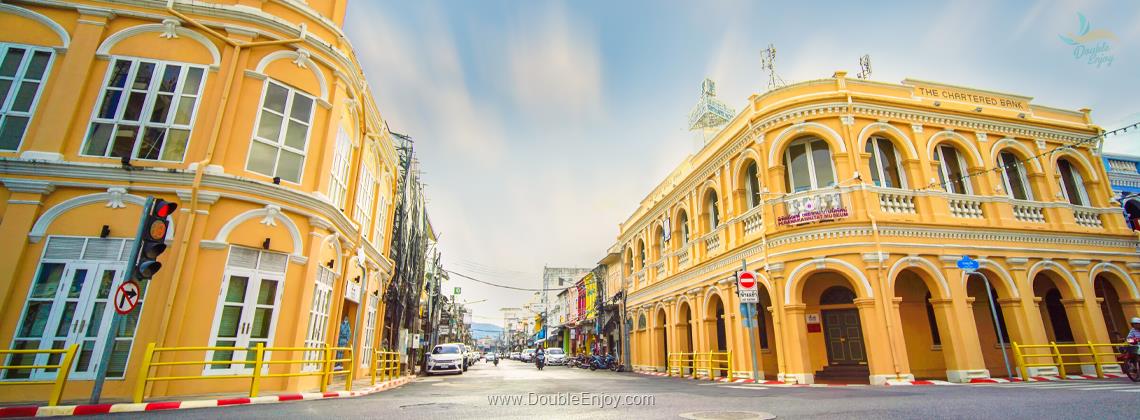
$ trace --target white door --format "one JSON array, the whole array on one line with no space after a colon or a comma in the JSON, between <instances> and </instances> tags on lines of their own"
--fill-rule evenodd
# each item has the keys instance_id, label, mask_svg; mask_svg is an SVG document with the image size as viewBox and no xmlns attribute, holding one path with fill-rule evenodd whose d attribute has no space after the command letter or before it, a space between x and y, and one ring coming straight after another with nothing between
<instances>
[{"instance_id":1,"label":"white door","mask_svg":"<svg viewBox=\"0 0 1140 420\"><path fill-rule=\"evenodd\" d=\"M269 253L235 247L231 249L231 256L220 292L217 310L212 328L213 336L209 346L241 348L243 350L226 350L212 351L207 354L207 360L219 362L238 362L211 364L205 368L207 374L224 374L247 372L253 368L252 363L239 363L254 360L255 353L244 349L255 347L259 343L267 347L271 346L283 283L286 257L282 254Z\"/></svg>"}]
</instances>

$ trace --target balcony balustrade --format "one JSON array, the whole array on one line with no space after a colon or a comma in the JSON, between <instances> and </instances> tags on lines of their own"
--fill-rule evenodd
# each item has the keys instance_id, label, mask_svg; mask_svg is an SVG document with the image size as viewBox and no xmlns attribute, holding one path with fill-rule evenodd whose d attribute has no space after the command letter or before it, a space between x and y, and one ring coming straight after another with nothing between
<instances>
[{"instance_id":1,"label":"balcony balustrade","mask_svg":"<svg viewBox=\"0 0 1140 420\"><path fill-rule=\"evenodd\" d=\"M897 214L916 214L915 197L912 193L900 190L896 191L881 189L876 190L879 197L879 202L880 208L884 213Z\"/></svg>"},{"instance_id":2,"label":"balcony balustrade","mask_svg":"<svg viewBox=\"0 0 1140 420\"><path fill-rule=\"evenodd\" d=\"M1045 223L1046 220L1042 203L1018 201L1012 203L1014 217L1019 221L1035 223Z\"/></svg>"},{"instance_id":3,"label":"balcony balustrade","mask_svg":"<svg viewBox=\"0 0 1140 420\"><path fill-rule=\"evenodd\" d=\"M974 218L979 219L983 218L982 201L974 197L966 196L953 196L948 199L951 215L955 217L964 218Z\"/></svg>"}]
</instances>

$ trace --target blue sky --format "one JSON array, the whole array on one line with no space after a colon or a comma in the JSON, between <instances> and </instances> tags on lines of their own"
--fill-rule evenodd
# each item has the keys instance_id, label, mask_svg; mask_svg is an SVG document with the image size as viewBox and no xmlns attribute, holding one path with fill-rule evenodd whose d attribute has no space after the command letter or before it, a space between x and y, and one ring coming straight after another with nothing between
<instances>
[{"instance_id":1,"label":"blue sky","mask_svg":"<svg viewBox=\"0 0 1140 420\"><path fill-rule=\"evenodd\" d=\"M788 83L826 77L838 70L858 73L858 56L870 53L874 80L897 82L909 77L1031 96L1034 103L1069 109L1092 108L1095 123L1110 127L1140 120L1140 2L1076 1L1009 1L899 2L870 8L859 2L623 1L524 2L520 1L357 1L350 2L345 26L383 114L392 129L413 136L425 173L433 222L440 229L445 267L487 280L524 287L538 287L543 266L593 266L615 240L618 223L626 219L643 197L693 149L685 116L697 100L703 77L715 79L720 98L739 111L751 94L765 91L768 76L760 67L760 53L770 42L777 47L777 71ZM1109 42L1113 63L1099 68L1073 57L1073 48L1058 38L1078 31L1078 13L1083 13L1092 28L1108 30L1117 37ZM477 321L499 320L498 308L520 304L529 294L486 288L454 276L448 286L464 286L464 299L489 301L475 305ZM1140 135L1110 139L1105 151L1140 154Z\"/></svg>"}]
</instances>

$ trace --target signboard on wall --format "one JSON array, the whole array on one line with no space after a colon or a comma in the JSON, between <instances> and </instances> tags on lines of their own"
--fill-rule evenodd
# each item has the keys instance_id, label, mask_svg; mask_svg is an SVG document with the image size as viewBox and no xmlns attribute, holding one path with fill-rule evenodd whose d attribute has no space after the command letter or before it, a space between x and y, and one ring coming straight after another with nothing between
<instances>
[{"instance_id":1,"label":"signboard on wall","mask_svg":"<svg viewBox=\"0 0 1140 420\"><path fill-rule=\"evenodd\" d=\"M807 330L809 332L817 333L822 332L821 322L820 318L820 314L816 313L811 314L806 314L806 318Z\"/></svg>"},{"instance_id":2,"label":"signboard on wall","mask_svg":"<svg viewBox=\"0 0 1140 420\"><path fill-rule=\"evenodd\" d=\"M345 299L355 303L360 303L359 298L361 290L361 286L359 282L350 280L346 282L345 293Z\"/></svg>"},{"instance_id":3,"label":"signboard on wall","mask_svg":"<svg viewBox=\"0 0 1140 420\"><path fill-rule=\"evenodd\" d=\"M841 193L834 191L821 191L788 199L784 202L786 214L777 218L777 225L796 225L820 221L842 219L849 216L848 209L844 206Z\"/></svg>"}]
</instances>

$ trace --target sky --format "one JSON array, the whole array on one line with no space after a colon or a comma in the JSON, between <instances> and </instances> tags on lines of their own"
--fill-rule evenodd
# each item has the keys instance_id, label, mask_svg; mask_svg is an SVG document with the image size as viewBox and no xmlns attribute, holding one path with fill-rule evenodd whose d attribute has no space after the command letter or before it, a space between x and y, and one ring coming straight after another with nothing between
<instances>
[{"instance_id":1,"label":"sky","mask_svg":"<svg viewBox=\"0 0 1140 420\"><path fill-rule=\"evenodd\" d=\"M543 266L594 267L616 240L619 223L626 220L644 197L694 149L686 117L698 99L703 78L715 80L720 99L740 111L750 95L767 91L768 74L760 67L761 51L771 44L777 48L776 71L787 83L830 77L836 70L859 73L858 57L870 54L873 80L895 83L912 78L1034 97L1031 103L1069 109L1092 108L1094 123L1111 128L1140 120L1140 1L976 1L884 3L870 9L861 2L651 1L388 1L356 0L349 3L345 27L380 109L391 130L412 136L423 171L432 223L441 234L439 246L446 269L491 282L523 288L540 288ZM443 290L462 287L461 300L472 302L476 322L501 323L500 307L520 306L532 293L491 287L452 275ZM1079 12L1092 30L1107 30L1111 65L1092 65L1060 38L1079 35ZM1140 129L1106 141L1105 152L1140 154Z\"/></svg>"}]
</instances>

